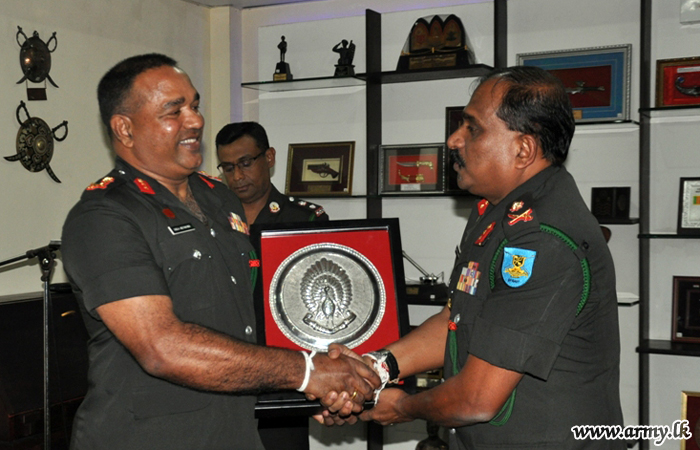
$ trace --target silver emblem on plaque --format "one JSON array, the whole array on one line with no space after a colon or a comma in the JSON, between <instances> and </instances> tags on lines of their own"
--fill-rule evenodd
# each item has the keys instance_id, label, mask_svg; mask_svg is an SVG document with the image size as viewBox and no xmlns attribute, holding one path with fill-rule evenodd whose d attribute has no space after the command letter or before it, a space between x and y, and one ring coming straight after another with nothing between
<instances>
[{"instance_id":1,"label":"silver emblem on plaque","mask_svg":"<svg viewBox=\"0 0 700 450\"><path fill-rule=\"evenodd\" d=\"M274 319L281 331L294 343L309 350L325 351L330 343L339 343L353 348L364 342L376 331L384 315L386 303L386 295L383 282L375 266L364 255L349 247L333 243L313 244L296 251L282 262L276 271L270 285L269 297L270 309Z\"/></svg>"}]
</instances>

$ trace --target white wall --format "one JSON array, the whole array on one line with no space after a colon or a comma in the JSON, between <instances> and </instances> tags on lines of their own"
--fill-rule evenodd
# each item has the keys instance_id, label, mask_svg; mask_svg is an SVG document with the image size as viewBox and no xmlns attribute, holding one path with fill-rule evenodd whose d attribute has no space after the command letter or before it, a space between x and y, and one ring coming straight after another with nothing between
<instances>
[{"instance_id":1,"label":"white wall","mask_svg":"<svg viewBox=\"0 0 700 450\"><path fill-rule=\"evenodd\" d=\"M46 172L30 173L17 162L0 161L0 185L2 189L0 200L0 261L25 254L26 250L45 246L53 239L60 239L63 220L85 187L108 172L112 166L113 159L100 122L96 97L96 86L101 76L112 66L125 57L148 52L161 52L174 57L187 72L204 99L203 108L207 119L215 112L223 125L228 117L230 84L226 71L223 90L218 86L219 80L210 80L210 41L218 50L228 38L229 28L227 15L216 18L221 28L210 35L210 14L222 14L190 3L170 0L2 0L0 11L0 53L5 61L0 66L0 106L0 135L4 137L2 156L15 155L15 137L19 128L14 112L22 99L26 102L30 115L42 118L52 128L67 119L69 131L66 141L55 143L51 167L63 183L55 183ZM52 54L51 77L59 87L47 86L47 101L28 101L24 84L14 84L23 76L18 62L20 48L15 39L18 24L29 37L36 30L45 42L56 31L58 46ZM40 270L35 261L26 261L0 268L0 295L41 291ZM52 282L66 281L59 260ZM224 59L211 64L229 66L229 53L227 49L219 54ZM223 112L218 112L221 106L215 104L213 110L209 99L224 97ZM207 171L214 167L208 157L204 165ZM206 142L214 141L208 132Z\"/></svg>"}]
</instances>

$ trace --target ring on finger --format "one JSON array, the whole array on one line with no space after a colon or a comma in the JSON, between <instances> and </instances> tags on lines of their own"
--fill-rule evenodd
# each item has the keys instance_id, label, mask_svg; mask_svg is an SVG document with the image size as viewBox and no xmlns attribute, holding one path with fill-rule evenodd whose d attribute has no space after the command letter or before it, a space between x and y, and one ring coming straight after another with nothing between
<instances>
[{"instance_id":1,"label":"ring on finger","mask_svg":"<svg viewBox=\"0 0 700 450\"><path fill-rule=\"evenodd\" d=\"M356 388L350 398L352 400L354 400L356 397L358 393L357 389Z\"/></svg>"}]
</instances>

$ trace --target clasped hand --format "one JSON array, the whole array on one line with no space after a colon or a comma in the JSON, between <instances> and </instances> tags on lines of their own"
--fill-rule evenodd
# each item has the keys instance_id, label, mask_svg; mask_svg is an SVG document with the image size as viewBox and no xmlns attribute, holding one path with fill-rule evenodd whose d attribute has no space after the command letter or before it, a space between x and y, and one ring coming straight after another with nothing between
<instances>
[{"instance_id":1,"label":"clasped hand","mask_svg":"<svg viewBox=\"0 0 700 450\"><path fill-rule=\"evenodd\" d=\"M347 423L354 424L359 419L365 421L376 421L384 425L401 422L408 421L396 408L400 399L408 395L399 389L388 389L383 391L381 397L382 401L380 407L378 400L373 408L363 411L363 402L357 402L357 396L353 399L354 392L350 394L346 391L329 391L321 398L321 402L325 409L322 413L312 417L320 423L328 426L341 425ZM328 357L332 359L349 358L363 363L367 369L372 368L374 361L368 357L363 358L345 346L337 344L330 344L328 351ZM373 391L363 396L368 400L374 400L374 390L380 387L381 383L374 384L372 379L366 379L366 384L373 386ZM380 378L374 371L370 370L375 377Z\"/></svg>"}]
</instances>

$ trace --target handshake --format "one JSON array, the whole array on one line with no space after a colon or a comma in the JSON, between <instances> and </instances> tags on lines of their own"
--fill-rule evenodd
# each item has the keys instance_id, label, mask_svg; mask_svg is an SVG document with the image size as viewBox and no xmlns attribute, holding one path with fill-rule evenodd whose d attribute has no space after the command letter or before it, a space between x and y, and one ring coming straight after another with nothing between
<instances>
[{"instance_id":1,"label":"handshake","mask_svg":"<svg viewBox=\"0 0 700 450\"><path fill-rule=\"evenodd\" d=\"M376 420L384 425L404 421L394 408L400 399L408 395L396 388L382 393L382 408L376 406L365 411L364 406L366 401L378 400L379 394L390 379L389 372L372 356L366 355L362 357L343 345L330 344L327 355L317 355L314 360L306 356L306 374L304 382L299 390L304 392L309 400L320 400L324 410L319 414L312 416L320 423L329 426L347 423L353 424L359 419L365 421ZM396 368L392 375L398 376L398 368Z\"/></svg>"}]
</instances>

